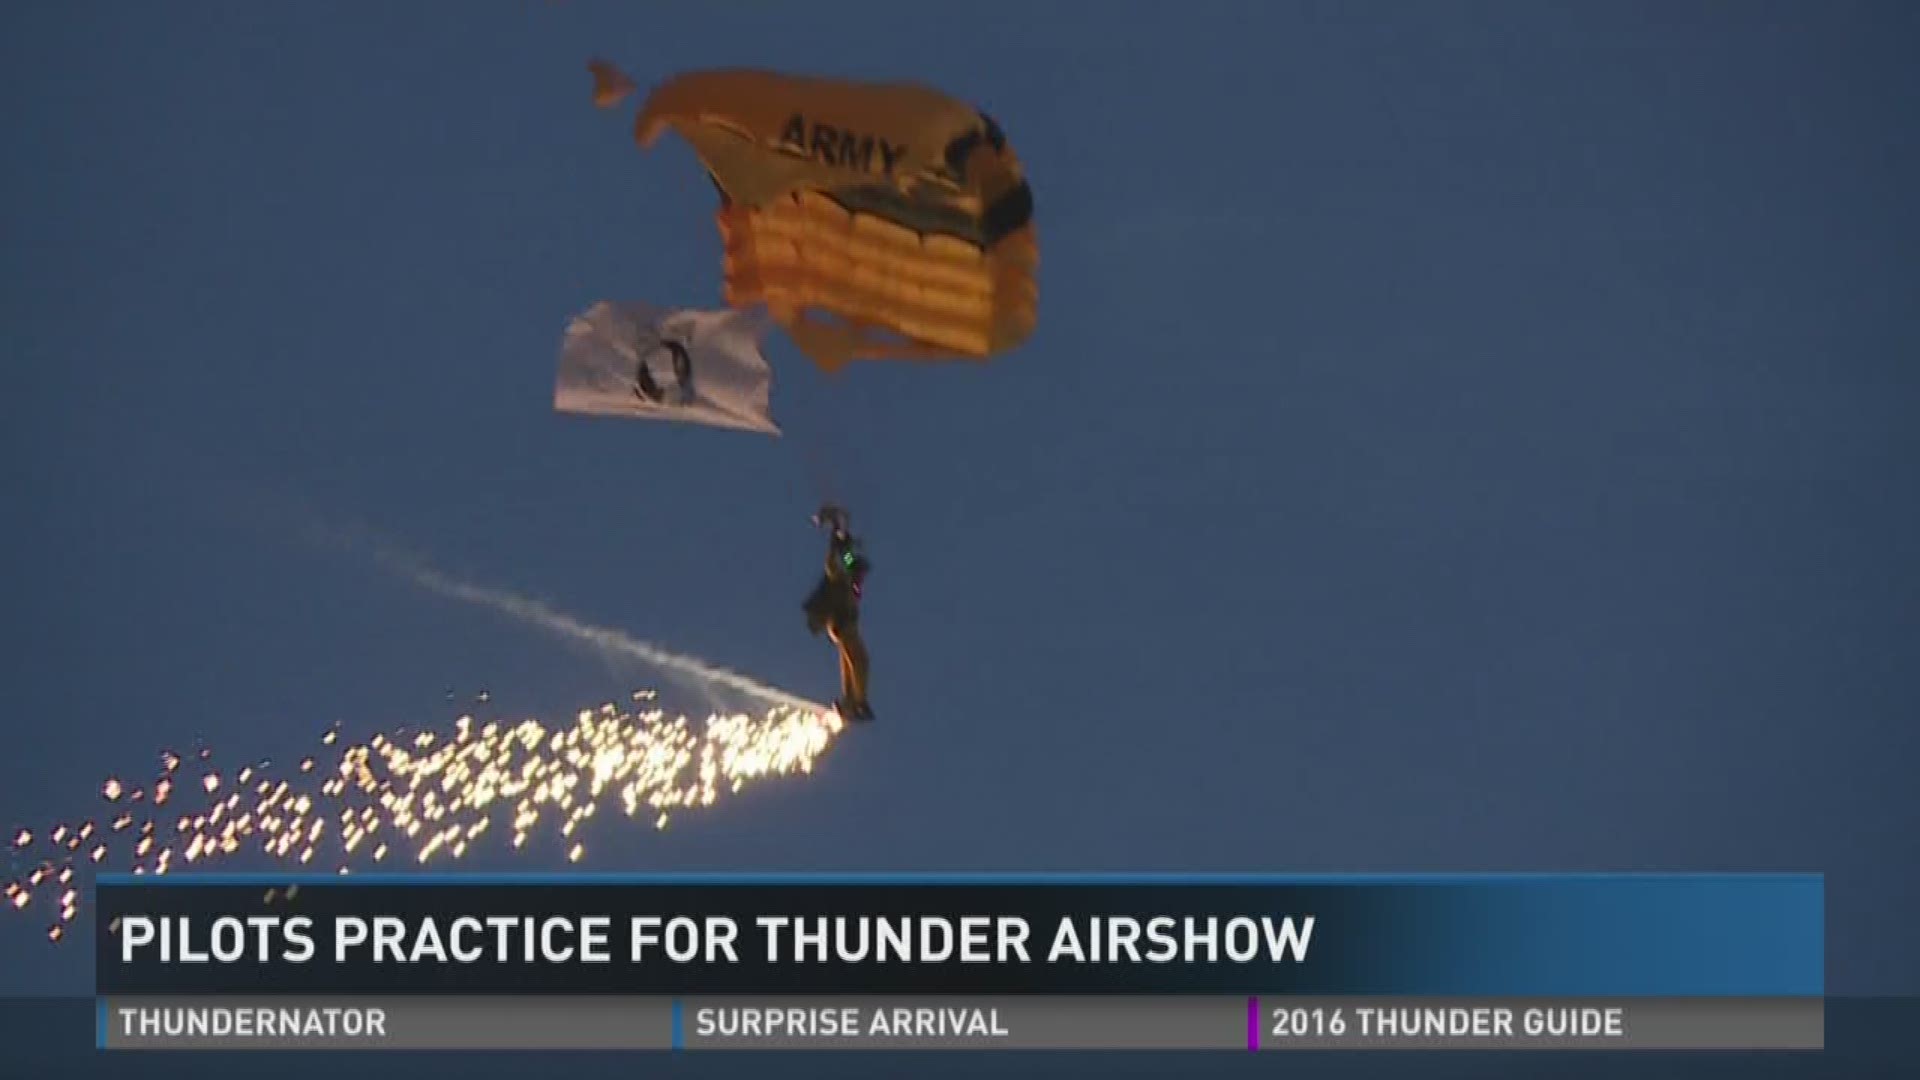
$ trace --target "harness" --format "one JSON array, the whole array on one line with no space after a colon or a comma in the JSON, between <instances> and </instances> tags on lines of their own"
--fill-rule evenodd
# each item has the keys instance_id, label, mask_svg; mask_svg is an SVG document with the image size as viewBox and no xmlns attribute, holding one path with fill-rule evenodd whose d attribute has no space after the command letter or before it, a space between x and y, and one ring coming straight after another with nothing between
<instances>
[{"instance_id":1,"label":"harness","mask_svg":"<svg viewBox=\"0 0 1920 1080\"><path fill-rule=\"evenodd\" d=\"M862 595L864 582L870 569L870 563L860 551L858 541L850 536L836 537L834 559L838 569L838 574L847 584L856 598Z\"/></svg>"}]
</instances>

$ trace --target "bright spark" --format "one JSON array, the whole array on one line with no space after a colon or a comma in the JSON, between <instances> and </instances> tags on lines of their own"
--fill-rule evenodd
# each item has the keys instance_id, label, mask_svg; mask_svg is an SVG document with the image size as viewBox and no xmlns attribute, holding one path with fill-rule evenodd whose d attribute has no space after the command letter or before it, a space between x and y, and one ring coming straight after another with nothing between
<instances>
[{"instance_id":1,"label":"bright spark","mask_svg":"<svg viewBox=\"0 0 1920 1080\"><path fill-rule=\"evenodd\" d=\"M520 850L543 827L564 842L567 861L579 863L586 854L585 830L605 804L638 824L664 829L672 813L709 806L755 779L808 773L845 724L836 712L782 703L759 715L711 715L702 725L653 707L653 693L641 691L627 712L609 704L580 713L571 726L550 728L537 720L480 723L463 716L446 732L376 734L363 743L347 745L334 727L321 740L332 758L305 757L292 777L269 779L270 762L250 764L226 785L209 748L199 751L205 802L198 810L161 806L183 798L171 779L183 759L168 751L146 799L142 789L107 779L98 792L111 807L112 829L97 831L93 819L14 834L17 879L4 884L8 906L24 912L37 892L57 902L59 920L48 927L47 940L59 942L81 904L73 873L123 867L136 874L167 874L249 852L312 869L322 859L343 874L395 854L418 866L458 861L492 837Z\"/></svg>"}]
</instances>

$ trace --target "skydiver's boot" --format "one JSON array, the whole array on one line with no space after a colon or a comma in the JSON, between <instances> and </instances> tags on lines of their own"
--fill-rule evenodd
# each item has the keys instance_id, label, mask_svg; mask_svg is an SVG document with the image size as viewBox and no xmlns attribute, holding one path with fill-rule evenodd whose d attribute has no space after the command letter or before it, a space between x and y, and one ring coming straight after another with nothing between
<instances>
[{"instance_id":1,"label":"skydiver's boot","mask_svg":"<svg viewBox=\"0 0 1920 1080\"><path fill-rule=\"evenodd\" d=\"M845 720L862 722L871 721L874 717L871 707L865 702L851 700L843 697L834 699L833 706L834 710Z\"/></svg>"}]
</instances>

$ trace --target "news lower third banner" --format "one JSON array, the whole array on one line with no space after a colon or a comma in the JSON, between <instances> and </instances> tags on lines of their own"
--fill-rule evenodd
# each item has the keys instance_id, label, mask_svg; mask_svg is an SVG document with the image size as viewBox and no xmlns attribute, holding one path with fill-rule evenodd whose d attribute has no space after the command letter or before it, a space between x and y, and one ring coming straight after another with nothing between
<instances>
[{"instance_id":1,"label":"news lower third banner","mask_svg":"<svg viewBox=\"0 0 1920 1080\"><path fill-rule=\"evenodd\" d=\"M99 1043L105 1049L1087 1049L1821 1049L1824 1045L1824 883L1821 875L1753 874L1346 876L1167 875L583 875L485 878L465 875L101 877L97 907Z\"/></svg>"}]
</instances>

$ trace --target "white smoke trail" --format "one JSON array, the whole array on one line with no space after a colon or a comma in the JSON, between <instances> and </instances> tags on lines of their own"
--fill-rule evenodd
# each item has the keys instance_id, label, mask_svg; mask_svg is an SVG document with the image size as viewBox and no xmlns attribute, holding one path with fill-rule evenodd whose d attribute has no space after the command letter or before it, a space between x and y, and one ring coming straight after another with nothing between
<instances>
[{"instance_id":1,"label":"white smoke trail","mask_svg":"<svg viewBox=\"0 0 1920 1080\"><path fill-rule=\"evenodd\" d=\"M542 602L505 591L457 580L415 558L382 547L375 553L380 562L420 587L446 597L488 607L556 635L575 640L611 654L630 657L662 670L686 675L709 687L726 687L767 702L805 711L826 712L827 707L693 657L674 653L615 629L588 625Z\"/></svg>"},{"instance_id":2,"label":"white smoke trail","mask_svg":"<svg viewBox=\"0 0 1920 1080\"><path fill-rule=\"evenodd\" d=\"M419 587L442 596L486 607L558 636L590 646L604 657L622 657L638 661L666 673L679 675L714 703L712 696L717 688L729 688L759 700L804 712L825 713L828 707L691 656L674 653L615 629L586 624L538 600L454 578L431 565L425 558L407 551L362 522L326 521L313 509L288 501L284 495L272 503L311 543L343 550L365 549L379 564Z\"/></svg>"}]
</instances>

